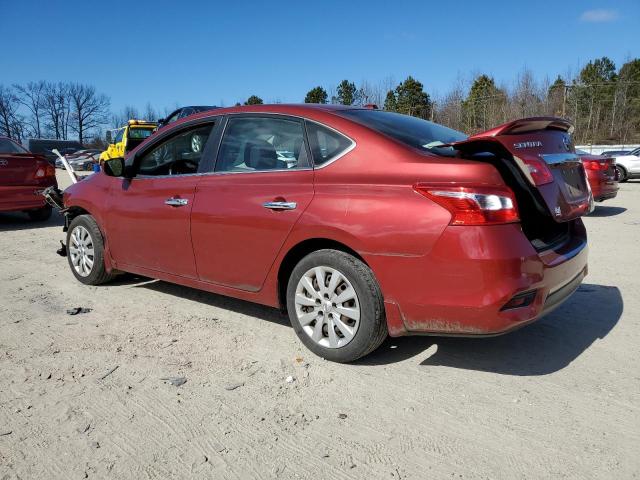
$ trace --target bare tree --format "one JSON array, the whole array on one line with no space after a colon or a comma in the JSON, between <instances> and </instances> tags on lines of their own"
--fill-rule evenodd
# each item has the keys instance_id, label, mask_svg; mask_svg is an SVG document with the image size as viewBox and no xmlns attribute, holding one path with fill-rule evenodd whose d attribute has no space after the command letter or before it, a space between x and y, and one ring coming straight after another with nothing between
<instances>
[{"instance_id":1,"label":"bare tree","mask_svg":"<svg viewBox=\"0 0 640 480\"><path fill-rule=\"evenodd\" d=\"M43 111L44 97L46 88L46 84L43 80L35 82L30 82L25 85L14 85L20 104L28 110L30 114L30 118L28 122L31 131L30 134L37 138L41 138L43 134Z\"/></svg>"},{"instance_id":2,"label":"bare tree","mask_svg":"<svg viewBox=\"0 0 640 480\"><path fill-rule=\"evenodd\" d=\"M105 95L96 93L95 87L79 84L71 84L68 88L71 121L70 126L71 130L77 133L80 144L84 142L87 132L100 126L107 123L108 119L110 100Z\"/></svg>"},{"instance_id":3,"label":"bare tree","mask_svg":"<svg viewBox=\"0 0 640 480\"><path fill-rule=\"evenodd\" d=\"M47 83L45 84L42 107L43 115L46 121L46 127L48 128L50 135L58 139L68 139L68 125L70 113L68 93L69 87L67 84L61 82L55 83Z\"/></svg>"},{"instance_id":4,"label":"bare tree","mask_svg":"<svg viewBox=\"0 0 640 480\"><path fill-rule=\"evenodd\" d=\"M159 117L159 116L156 111L153 107L150 102L147 102L144 113L143 118L148 121L156 121Z\"/></svg>"},{"instance_id":5,"label":"bare tree","mask_svg":"<svg viewBox=\"0 0 640 480\"><path fill-rule=\"evenodd\" d=\"M125 124L132 119L139 119L140 117L138 110L134 106L128 105L118 114L113 114L111 118L111 123L113 128L117 128L121 127Z\"/></svg>"},{"instance_id":6,"label":"bare tree","mask_svg":"<svg viewBox=\"0 0 640 480\"><path fill-rule=\"evenodd\" d=\"M0 85L0 134L21 141L24 136L24 120L18 110L20 105L18 97L15 94L10 88Z\"/></svg>"}]
</instances>

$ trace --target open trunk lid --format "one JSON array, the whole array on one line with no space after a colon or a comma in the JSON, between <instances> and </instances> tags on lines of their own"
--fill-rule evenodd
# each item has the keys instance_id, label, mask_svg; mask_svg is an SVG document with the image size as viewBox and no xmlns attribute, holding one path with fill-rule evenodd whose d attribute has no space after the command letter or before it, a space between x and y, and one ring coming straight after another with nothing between
<instances>
[{"instance_id":1,"label":"open trunk lid","mask_svg":"<svg viewBox=\"0 0 640 480\"><path fill-rule=\"evenodd\" d=\"M474 135L463 141L454 143L450 145L466 158L485 153L496 155L508 161L536 200L538 205L543 205L546 213L558 223L567 222L590 212L594 207L593 198L580 157L576 154L571 138L573 125L564 119L553 117L535 117L513 121L487 131Z\"/></svg>"}]
</instances>

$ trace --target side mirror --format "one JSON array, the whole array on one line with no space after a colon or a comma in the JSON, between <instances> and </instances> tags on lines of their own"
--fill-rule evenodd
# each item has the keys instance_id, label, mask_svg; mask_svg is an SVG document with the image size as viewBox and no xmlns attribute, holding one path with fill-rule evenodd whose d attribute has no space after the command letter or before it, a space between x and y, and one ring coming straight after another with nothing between
<instances>
[{"instance_id":1,"label":"side mirror","mask_svg":"<svg viewBox=\"0 0 640 480\"><path fill-rule=\"evenodd\" d=\"M105 138L107 143L110 144L112 143L112 132L109 130L107 130Z\"/></svg>"},{"instance_id":2,"label":"side mirror","mask_svg":"<svg viewBox=\"0 0 640 480\"><path fill-rule=\"evenodd\" d=\"M104 173L109 176L116 177L121 177L125 176L125 164L123 158L115 158L104 161L103 168Z\"/></svg>"}]
</instances>

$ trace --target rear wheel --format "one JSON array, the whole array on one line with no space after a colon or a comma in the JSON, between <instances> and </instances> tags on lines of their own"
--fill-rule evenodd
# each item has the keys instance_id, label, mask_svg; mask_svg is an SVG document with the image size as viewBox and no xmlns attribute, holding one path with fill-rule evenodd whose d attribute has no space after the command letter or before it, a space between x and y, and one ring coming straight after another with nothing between
<instances>
[{"instance_id":1,"label":"rear wheel","mask_svg":"<svg viewBox=\"0 0 640 480\"><path fill-rule=\"evenodd\" d=\"M616 165L616 169L618 174L618 182L626 182L628 179L628 175L626 169L620 165Z\"/></svg>"},{"instance_id":2,"label":"rear wheel","mask_svg":"<svg viewBox=\"0 0 640 480\"><path fill-rule=\"evenodd\" d=\"M26 212L29 217L32 221L46 221L51 217L52 213L52 207L46 204L45 206L36 210L30 210Z\"/></svg>"},{"instance_id":3,"label":"rear wheel","mask_svg":"<svg viewBox=\"0 0 640 480\"><path fill-rule=\"evenodd\" d=\"M102 235L98 226L94 218L90 215L81 215L74 218L71 223L67 232L67 257L72 272L77 279L81 282L88 285L98 285L106 282L115 277L115 274L107 272L104 263L104 243Z\"/></svg>"},{"instance_id":4,"label":"rear wheel","mask_svg":"<svg viewBox=\"0 0 640 480\"><path fill-rule=\"evenodd\" d=\"M314 252L306 256L296 265L289 279L287 291L287 307L290 320L296 333L305 346L317 355L336 362L350 362L368 354L377 348L387 336L387 328L381 291L369 267L358 259L344 252L326 249Z\"/></svg>"}]
</instances>

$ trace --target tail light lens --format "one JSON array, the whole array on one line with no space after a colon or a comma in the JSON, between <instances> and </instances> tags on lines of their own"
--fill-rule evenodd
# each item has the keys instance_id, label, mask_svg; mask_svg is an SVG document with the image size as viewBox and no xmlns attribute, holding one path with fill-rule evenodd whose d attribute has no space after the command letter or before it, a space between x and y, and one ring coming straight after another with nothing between
<instances>
[{"instance_id":1,"label":"tail light lens","mask_svg":"<svg viewBox=\"0 0 640 480\"><path fill-rule=\"evenodd\" d=\"M540 158L530 157L528 158L523 158L522 160L528 168L528 172L535 186L540 186L553 182L554 178L552 173L545 161Z\"/></svg>"},{"instance_id":2,"label":"tail light lens","mask_svg":"<svg viewBox=\"0 0 640 480\"><path fill-rule=\"evenodd\" d=\"M600 171L604 171L608 170L609 166L608 166L607 162L595 161L584 161L583 163L585 170Z\"/></svg>"},{"instance_id":3,"label":"tail light lens","mask_svg":"<svg viewBox=\"0 0 640 480\"><path fill-rule=\"evenodd\" d=\"M34 175L35 178L38 179L46 177L50 177L55 176L55 169L52 165L48 164L44 166L39 165Z\"/></svg>"},{"instance_id":4,"label":"tail light lens","mask_svg":"<svg viewBox=\"0 0 640 480\"><path fill-rule=\"evenodd\" d=\"M450 225L492 225L519 222L519 217L514 193L507 187L461 186L417 184L413 187L417 192L427 197L448 210L452 215Z\"/></svg>"}]
</instances>

